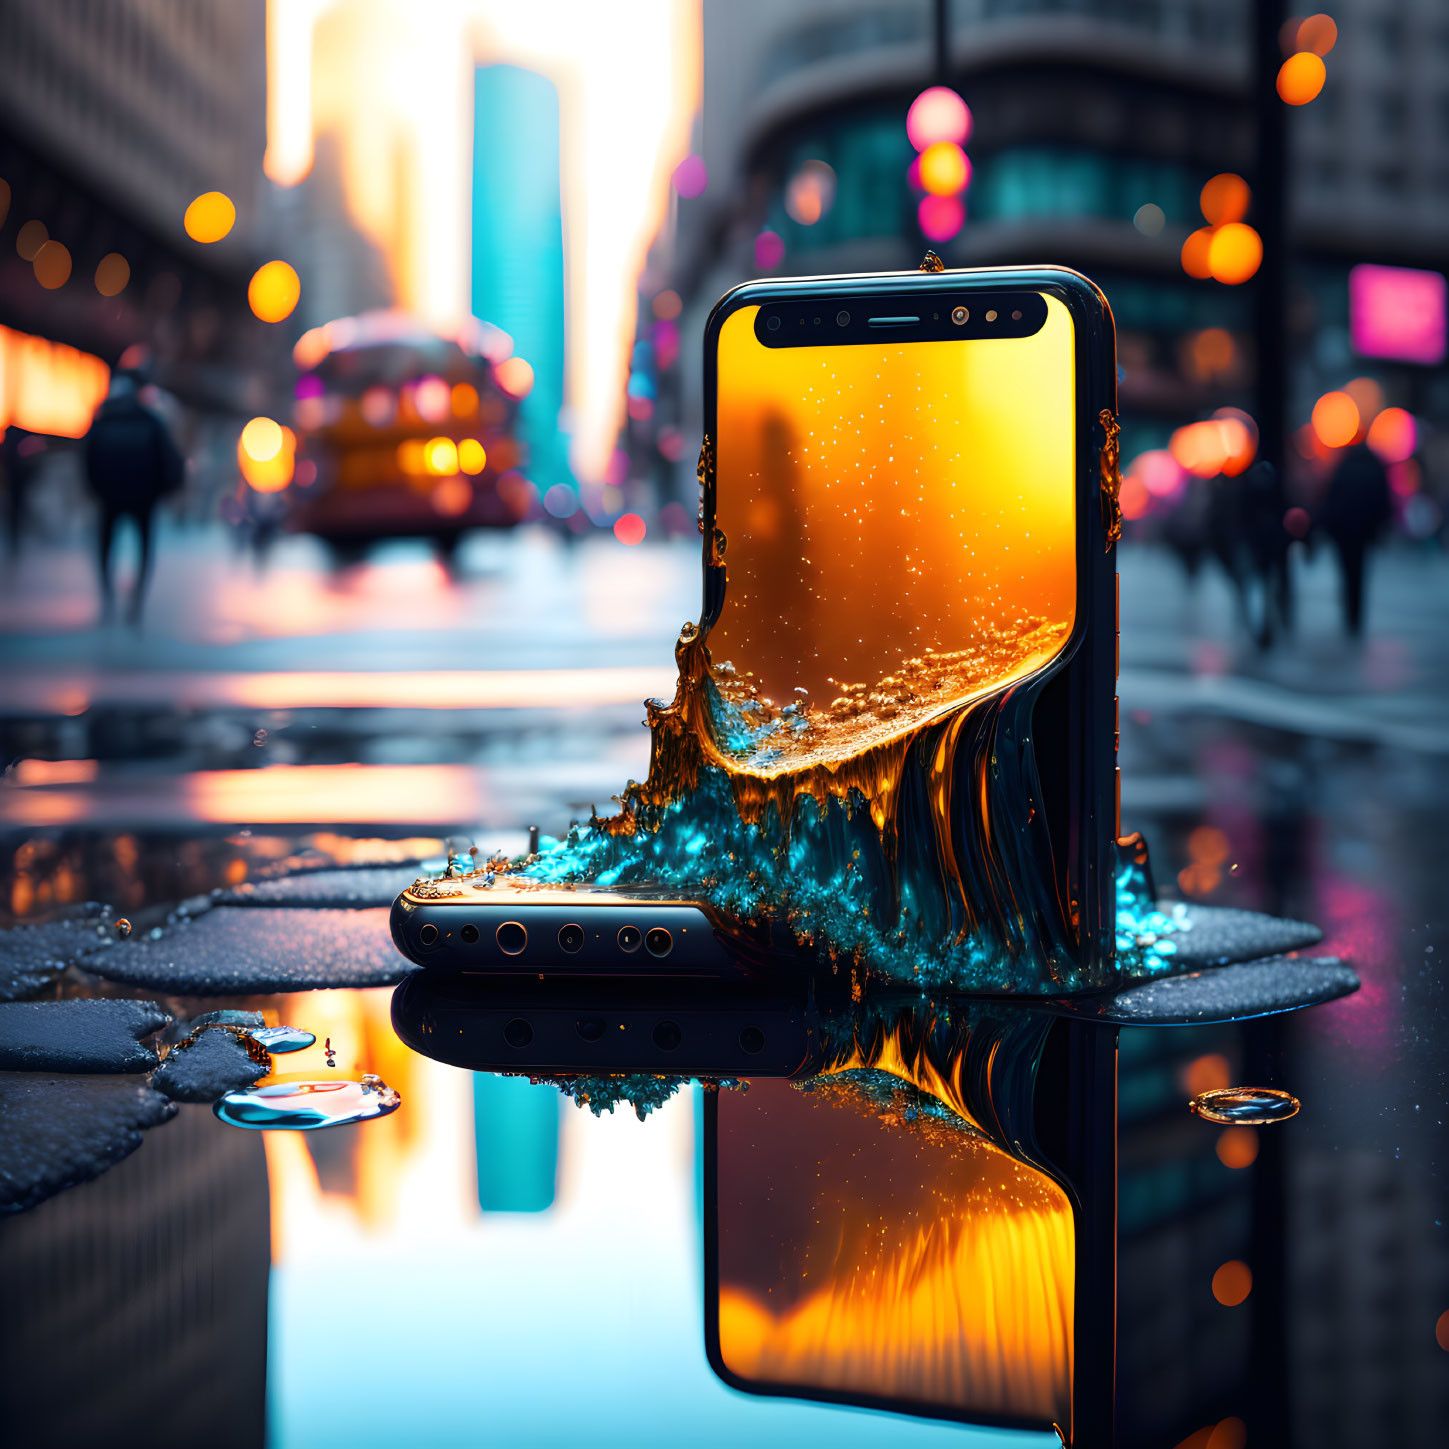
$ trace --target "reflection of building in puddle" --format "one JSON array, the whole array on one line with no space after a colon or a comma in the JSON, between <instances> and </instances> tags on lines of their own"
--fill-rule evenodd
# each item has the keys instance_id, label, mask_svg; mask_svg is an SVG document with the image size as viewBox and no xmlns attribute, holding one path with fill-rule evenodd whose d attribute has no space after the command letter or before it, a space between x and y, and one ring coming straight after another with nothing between
<instances>
[{"instance_id":1,"label":"reflection of building in puddle","mask_svg":"<svg viewBox=\"0 0 1449 1449\"><path fill-rule=\"evenodd\" d=\"M781 1082L756 1081L748 1095L731 1094L719 1103L719 1348L726 1367L741 1377L859 1397L905 1400L937 1411L1066 1422L1070 1411L1075 1228L1067 1195L1045 1175L1011 1158L923 1094L877 1072L852 1073L803 1093Z\"/></svg>"},{"instance_id":2,"label":"reflection of building in puddle","mask_svg":"<svg viewBox=\"0 0 1449 1449\"><path fill-rule=\"evenodd\" d=\"M481 1210L541 1212L553 1203L559 1170L561 1111L557 1091L518 1079L472 1076L414 1053L399 1042L390 1023L390 990L321 991L269 1002L284 1021L304 1027L318 1038L313 1047L274 1060L277 1074L346 1079L373 1072L401 1094L403 1106L391 1116L318 1133L264 1133L272 1190L275 1255L278 1261L336 1231L351 1237L384 1237L414 1229L420 1212L433 1227L465 1228ZM326 1065L326 1042L335 1050L335 1068Z\"/></svg>"},{"instance_id":3,"label":"reflection of building in puddle","mask_svg":"<svg viewBox=\"0 0 1449 1449\"><path fill-rule=\"evenodd\" d=\"M6 1442L28 1446L198 1442L224 1449L259 1449L265 1439L268 1290L267 1175L259 1135L224 1129L204 1106L183 1106L175 1119L147 1133L144 1147L100 1176L7 1221L0 1235L0 1278L6 1309L0 1317L0 1415Z\"/></svg>"}]
</instances>

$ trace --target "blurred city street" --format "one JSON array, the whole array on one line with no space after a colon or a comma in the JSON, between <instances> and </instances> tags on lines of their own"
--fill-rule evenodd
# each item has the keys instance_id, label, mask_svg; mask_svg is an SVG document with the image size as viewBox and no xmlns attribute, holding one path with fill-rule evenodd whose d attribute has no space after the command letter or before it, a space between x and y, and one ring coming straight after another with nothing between
<instances>
[{"instance_id":1,"label":"blurred city street","mask_svg":"<svg viewBox=\"0 0 1449 1449\"><path fill-rule=\"evenodd\" d=\"M205 1438L218 1449L801 1445L1115 1449L1440 1449L1449 1429L1449 409L1449 15L1442 0L1352 0L1300 17L1281 0L338 0L9 0L0 7L0 989L0 1421L39 1449ZM555 919L521 965L491 916L515 887L495 862L458 885L467 850L524 858L533 830L569 843L516 868L598 884L599 835L571 832L650 770L646 700L674 698L680 627L701 619L704 556L728 571L718 636L745 657L670 718L673 774L605 844L698 885L718 945L795 934L778 973L682 991L738 1074L681 1070L681 986L631 914L582 959ZM1105 592L1114 558L1119 581L1118 725L1122 831L1146 837L1156 911L1106 831L1109 620L1037 696L1021 651ZM808 997L791 1111L847 1109L840 1158L746 1095L765 1030L731 1018L740 984ZM1108 997L1216 988L1242 965L1279 995L1118 1028ZM466 908L451 977L397 923L457 887ZM448 1021L496 1055L433 1055L443 1016L403 1029L406 992L481 997ZM767 1203L739 1232L765 1265L724 1308L721 1213ZM788 706L748 698L788 636L843 695L792 673ZM1190 925L1280 944L1172 961ZM720 1179L720 1102L739 1108L740 1192ZM1020 956L1051 970L1005 1001L979 995ZM1211 1116L1211 1089L1239 1088L1285 1115ZM972 661L935 752L943 661ZM823 1217L796 1189L840 1198L841 1240L809 1239ZM242 1075L185 1085L205 1043ZM123 1025L120 1056L93 1051L85 1016ZM576 1000L607 980L620 1034ZM552 1021L568 1041L557 1059L522 1055ZM259 1094L292 1083L305 1104L269 1116ZM729 1316L753 1367L737 1375L721 1345ZM748 282L732 342L713 309ZM877 866L887 919L852 893ZM864 682L872 628L888 665ZM668 862L670 819L694 832Z\"/></svg>"}]
</instances>

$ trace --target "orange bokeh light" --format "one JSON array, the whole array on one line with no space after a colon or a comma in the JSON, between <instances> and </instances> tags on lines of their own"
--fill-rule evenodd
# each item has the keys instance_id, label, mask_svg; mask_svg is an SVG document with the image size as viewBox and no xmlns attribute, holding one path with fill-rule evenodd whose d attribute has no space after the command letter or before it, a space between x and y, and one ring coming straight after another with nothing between
<instances>
[{"instance_id":1,"label":"orange bokeh light","mask_svg":"<svg viewBox=\"0 0 1449 1449\"><path fill-rule=\"evenodd\" d=\"M438 476L452 475L458 473L459 457L457 445L453 440L445 437L435 437L426 443L424 451L425 464L428 472Z\"/></svg>"},{"instance_id":2,"label":"orange bokeh light","mask_svg":"<svg viewBox=\"0 0 1449 1449\"><path fill-rule=\"evenodd\" d=\"M94 283L99 293L106 297L113 297L119 294L128 284L130 277L130 267L125 257L118 253L112 252L103 257L98 264L95 272Z\"/></svg>"},{"instance_id":3,"label":"orange bokeh light","mask_svg":"<svg viewBox=\"0 0 1449 1449\"><path fill-rule=\"evenodd\" d=\"M93 412L109 391L110 370L101 359L68 346L0 326L0 429L12 423L30 431L74 438L82 437L89 428Z\"/></svg>"},{"instance_id":4,"label":"orange bokeh light","mask_svg":"<svg viewBox=\"0 0 1449 1449\"><path fill-rule=\"evenodd\" d=\"M197 242L211 244L221 240L231 232L236 220L236 209L231 199L219 190L198 195L187 208L183 218L183 225L187 235Z\"/></svg>"},{"instance_id":5,"label":"orange bokeh light","mask_svg":"<svg viewBox=\"0 0 1449 1449\"><path fill-rule=\"evenodd\" d=\"M1212 1430L1207 1439L1204 1449L1245 1449L1247 1442L1247 1431L1245 1422L1239 1417L1228 1417L1218 1423Z\"/></svg>"},{"instance_id":6,"label":"orange bokeh light","mask_svg":"<svg viewBox=\"0 0 1449 1449\"><path fill-rule=\"evenodd\" d=\"M431 500L434 510L444 517L459 517L467 511L473 500L473 486L463 477L456 475L442 479L433 490Z\"/></svg>"},{"instance_id":7,"label":"orange bokeh light","mask_svg":"<svg viewBox=\"0 0 1449 1449\"><path fill-rule=\"evenodd\" d=\"M1254 228L1242 222L1230 222L1214 229L1208 248L1208 265L1211 276L1222 284L1233 285L1244 283L1255 274L1261 265L1263 251L1261 238Z\"/></svg>"},{"instance_id":8,"label":"orange bokeh light","mask_svg":"<svg viewBox=\"0 0 1449 1449\"><path fill-rule=\"evenodd\" d=\"M253 312L260 320L271 323L281 322L291 315L300 299L300 280L294 268L283 260L272 260L262 265L253 276L248 287L248 300Z\"/></svg>"},{"instance_id":9,"label":"orange bokeh light","mask_svg":"<svg viewBox=\"0 0 1449 1449\"><path fill-rule=\"evenodd\" d=\"M277 492L286 488L292 480L295 464L296 437L291 429L280 425L270 418L258 417L251 420L243 429L237 443L237 459L243 477L253 490L263 493Z\"/></svg>"},{"instance_id":10,"label":"orange bokeh light","mask_svg":"<svg viewBox=\"0 0 1449 1449\"><path fill-rule=\"evenodd\" d=\"M920 184L925 191L935 196L955 196L967 186L970 175L970 164L962 148L954 142L940 141L928 146L921 154L919 160L919 172Z\"/></svg>"},{"instance_id":11,"label":"orange bokeh light","mask_svg":"<svg viewBox=\"0 0 1449 1449\"><path fill-rule=\"evenodd\" d=\"M1203 227L1191 232L1184 242L1181 252L1181 263L1185 272L1190 276L1199 279L1207 279L1213 275L1209 262L1209 255L1213 234L1212 227Z\"/></svg>"},{"instance_id":12,"label":"orange bokeh light","mask_svg":"<svg viewBox=\"0 0 1449 1449\"><path fill-rule=\"evenodd\" d=\"M527 396L534 384L534 368L522 357L514 356L499 362L495 369L495 377L500 387L513 398L520 399Z\"/></svg>"},{"instance_id":13,"label":"orange bokeh light","mask_svg":"<svg viewBox=\"0 0 1449 1449\"><path fill-rule=\"evenodd\" d=\"M1382 409L1384 405L1384 396L1383 389L1377 381L1368 377L1358 377L1345 384L1343 390L1352 398L1359 410L1361 427L1367 427Z\"/></svg>"},{"instance_id":14,"label":"orange bokeh light","mask_svg":"<svg viewBox=\"0 0 1449 1449\"><path fill-rule=\"evenodd\" d=\"M1212 1293L1217 1302L1224 1306L1235 1307L1244 1302L1251 1292L1252 1274L1248 1266L1240 1260L1231 1260L1222 1264L1215 1272L1212 1279Z\"/></svg>"},{"instance_id":15,"label":"orange bokeh light","mask_svg":"<svg viewBox=\"0 0 1449 1449\"><path fill-rule=\"evenodd\" d=\"M1169 451L1180 466L1198 478L1212 478L1223 472L1234 477L1244 471L1256 455L1256 430L1248 416L1231 409L1222 409L1214 418L1186 425L1174 431L1169 442Z\"/></svg>"},{"instance_id":16,"label":"orange bokeh light","mask_svg":"<svg viewBox=\"0 0 1449 1449\"><path fill-rule=\"evenodd\" d=\"M1320 13L1309 17L1299 24L1296 31L1296 47L1298 51L1310 52L1319 57L1326 56L1333 48L1339 35L1336 23L1329 15Z\"/></svg>"},{"instance_id":17,"label":"orange bokeh light","mask_svg":"<svg viewBox=\"0 0 1449 1449\"><path fill-rule=\"evenodd\" d=\"M1307 104L1317 97L1326 81L1326 68L1322 59L1310 51L1301 51L1285 60L1278 73L1276 85L1279 96L1287 104L1298 106Z\"/></svg>"},{"instance_id":18,"label":"orange bokeh light","mask_svg":"<svg viewBox=\"0 0 1449 1449\"><path fill-rule=\"evenodd\" d=\"M1258 1135L1254 1128L1247 1126L1234 1126L1227 1128L1220 1134L1216 1144L1216 1153L1220 1161L1230 1169L1239 1170L1247 1168L1256 1160L1259 1150Z\"/></svg>"},{"instance_id":19,"label":"orange bokeh light","mask_svg":"<svg viewBox=\"0 0 1449 1449\"><path fill-rule=\"evenodd\" d=\"M1413 416L1402 408L1390 407L1382 410L1374 419L1367 432L1367 444L1384 463L1400 463L1411 457L1417 445L1417 428Z\"/></svg>"},{"instance_id":20,"label":"orange bokeh light","mask_svg":"<svg viewBox=\"0 0 1449 1449\"><path fill-rule=\"evenodd\" d=\"M1234 173L1221 173L1211 178L1204 186L1200 194L1200 204L1203 215L1207 222L1215 226L1241 220L1246 214L1251 200L1250 188L1242 177Z\"/></svg>"},{"instance_id":21,"label":"orange bokeh light","mask_svg":"<svg viewBox=\"0 0 1449 1449\"><path fill-rule=\"evenodd\" d=\"M1196 1058L1184 1068L1183 1085L1189 1096L1197 1096L1206 1091L1228 1087L1231 1083L1230 1066L1226 1057L1218 1053L1209 1053Z\"/></svg>"},{"instance_id":22,"label":"orange bokeh light","mask_svg":"<svg viewBox=\"0 0 1449 1449\"><path fill-rule=\"evenodd\" d=\"M1311 421L1314 434L1325 447L1338 448L1352 443L1359 434L1361 422L1358 406L1346 391L1330 391L1318 399L1312 411Z\"/></svg>"},{"instance_id":23,"label":"orange bokeh light","mask_svg":"<svg viewBox=\"0 0 1449 1449\"><path fill-rule=\"evenodd\" d=\"M453 386L451 392L451 409L454 416L459 418L470 417L477 412L480 400L478 390L469 383L460 383Z\"/></svg>"},{"instance_id":24,"label":"orange bokeh light","mask_svg":"<svg viewBox=\"0 0 1449 1449\"><path fill-rule=\"evenodd\" d=\"M63 286L69 279L72 268L71 254L63 244L52 239L43 243L36 253L33 264L35 276L42 287L48 290L55 290Z\"/></svg>"},{"instance_id":25,"label":"orange bokeh light","mask_svg":"<svg viewBox=\"0 0 1449 1449\"><path fill-rule=\"evenodd\" d=\"M672 290L666 289L655 296L652 303L652 310L655 317L661 320L674 320L679 316L682 310L682 301L678 293Z\"/></svg>"},{"instance_id":26,"label":"orange bokeh light","mask_svg":"<svg viewBox=\"0 0 1449 1449\"><path fill-rule=\"evenodd\" d=\"M1441 1348L1449 1353L1449 1310L1445 1310L1437 1320L1435 1330L1436 1341Z\"/></svg>"},{"instance_id":27,"label":"orange bokeh light","mask_svg":"<svg viewBox=\"0 0 1449 1449\"><path fill-rule=\"evenodd\" d=\"M457 446L458 466L461 472L473 476L481 474L486 464L487 455L483 445L476 439L468 438L460 441Z\"/></svg>"}]
</instances>

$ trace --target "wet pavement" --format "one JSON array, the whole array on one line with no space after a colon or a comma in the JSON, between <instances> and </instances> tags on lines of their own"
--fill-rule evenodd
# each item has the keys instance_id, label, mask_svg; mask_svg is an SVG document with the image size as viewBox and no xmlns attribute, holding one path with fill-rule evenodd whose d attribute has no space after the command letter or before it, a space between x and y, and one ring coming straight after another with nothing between
<instances>
[{"instance_id":1,"label":"wet pavement","mask_svg":"<svg viewBox=\"0 0 1449 1449\"><path fill-rule=\"evenodd\" d=\"M25 937L26 992L144 996L178 1017L242 1005L317 1037L284 1065L299 1080L382 1078L404 1101L386 1120L266 1141L272 1256L267 1406L272 1444L407 1443L416 1425L397 1402L426 1402L430 1443L471 1443L482 1420L506 1442L564 1443L608 1422L624 1443L772 1441L824 1433L841 1442L1052 1440L731 1394L711 1377L700 1347L696 1091L666 1103L641 1124L627 1111L596 1118L545 1095L499 1105L465 1075L407 1051L392 1032L386 988L286 993L320 961L348 963L335 988L393 980L400 964L373 896L462 829L485 847L517 852L529 824L558 832L648 764L640 699L673 692L673 637L699 605L698 541L638 549L538 535L470 544L451 579L425 551L399 545L338 576L305 541L283 541L263 567L203 530L166 536L144 632L92 625L83 552L38 548L0 586L0 736L14 764L0 790L5 923L34 922L97 899L134 921L135 938L119 945L109 918ZM1360 993L1260 1031L1239 1027L1150 1028L1123 1033L1121 1072L1122 1366L1129 1442L1170 1445L1243 1409L1244 1353L1275 1341L1280 1420L1251 1444L1436 1445L1449 1418L1449 1358L1434 1336L1449 1299L1446 1005L1437 963L1449 946L1441 872L1449 778L1449 565L1440 555L1394 554L1371 581L1369 638L1346 645L1338 634L1328 560L1304 568L1297 637L1264 658L1240 640L1229 594L1213 575L1189 591L1166 555L1123 549L1121 714L1124 824L1147 834L1164 895L1315 921L1364 980ZM107 1173L0 1227L0 1259L104 1197L141 1201L175 1107L131 1077L70 1079L144 1144ZM1271 1128L1214 1125L1188 1116L1187 1098L1254 1071L1303 1102L1293 1121ZM506 1207L542 1172L516 1134L531 1111L556 1147L546 1212L479 1211L491 1169ZM179 1109L216 1185L255 1174L257 1160L199 1105ZM267 876L323 864L372 867L368 885L319 870L311 906L287 910ZM127 970L44 984L78 931ZM390 1384L370 1382L336 1328L363 1321L385 1336ZM551 1399L541 1366L568 1323L570 1400ZM201 1261L221 1258L234 1228L194 1221L184 1244ZM1217 1273L1246 1257L1255 1287L1232 1307ZM180 901L231 892L180 930L166 922ZM231 1350L259 1389L255 1347ZM202 951L174 949L191 932L216 936Z\"/></svg>"}]
</instances>

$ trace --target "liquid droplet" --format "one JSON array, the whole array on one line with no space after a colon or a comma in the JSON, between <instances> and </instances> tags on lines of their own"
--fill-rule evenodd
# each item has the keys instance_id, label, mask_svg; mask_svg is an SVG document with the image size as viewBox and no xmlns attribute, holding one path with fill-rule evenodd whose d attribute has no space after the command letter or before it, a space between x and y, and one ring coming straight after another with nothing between
<instances>
[{"instance_id":1,"label":"liquid droplet","mask_svg":"<svg viewBox=\"0 0 1449 1449\"><path fill-rule=\"evenodd\" d=\"M270 1027L248 1028L247 1034L272 1054L280 1054L302 1050L315 1044L315 1035L302 1029L284 1025Z\"/></svg>"},{"instance_id":2,"label":"liquid droplet","mask_svg":"<svg viewBox=\"0 0 1449 1449\"><path fill-rule=\"evenodd\" d=\"M228 1093L212 1105L215 1116L230 1125L251 1129L307 1131L359 1122L390 1114L400 1106L401 1097L377 1076L365 1075L358 1081L284 1079Z\"/></svg>"},{"instance_id":3,"label":"liquid droplet","mask_svg":"<svg viewBox=\"0 0 1449 1449\"><path fill-rule=\"evenodd\" d=\"M1228 1087L1209 1090L1192 1097L1188 1105L1193 1113L1208 1121L1231 1125L1268 1125L1289 1119L1300 1110L1301 1103L1295 1096L1281 1089L1244 1087Z\"/></svg>"},{"instance_id":4,"label":"liquid droplet","mask_svg":"<svg viewBox=\"0 0 1449 1449\"><path fill-rule=\"evenodd\" d=\"M117 935L123 938L129 937L132 931L132 924L128 919L124 918L116 919L115 928Z\"/></svg>"},{"instance_id":5,"label":"liquid droplet","mask_svg":"<svg viewBox=\"0 0 1449 1449\"><path fill-rule=\"evenodd\" d=\"M335 1057L336 1053L330 1042L330 1036L325 1041L324 1048L328 1068L335 1068Z\"/></svg>"},{"instance_id":6,"label":"liquid droplet","mask_svg":"<svg viewBox=\"0 0 1449 1449\"><path fill-rule=\"evenodd\" d=\"M268 733L266 729L262 728L257 730L254 735L252 742L254 746L259 747L265 746L268 739Z\"/></svg>"}]
</instances>

